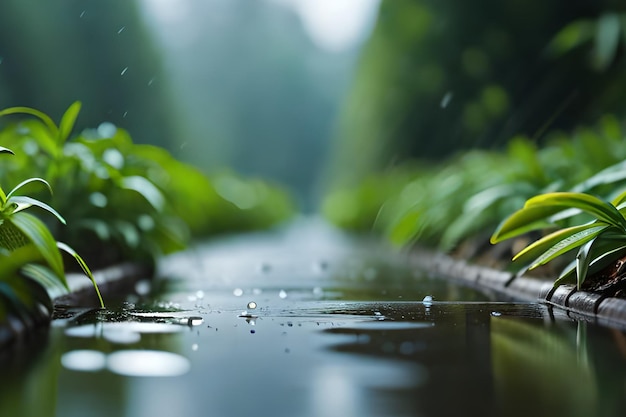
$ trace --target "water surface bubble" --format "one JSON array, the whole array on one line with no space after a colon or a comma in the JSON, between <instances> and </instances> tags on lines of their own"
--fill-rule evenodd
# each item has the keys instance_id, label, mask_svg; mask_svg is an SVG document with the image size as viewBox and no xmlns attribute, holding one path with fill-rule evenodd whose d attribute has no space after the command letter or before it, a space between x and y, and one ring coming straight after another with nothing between
<instances>
[{"instance_id":1,"label":"water surface bubble","mask_svg":"<svg viewBox=\"0 0 626 417\"><path fill-rule=\"evenodd\" d=\"M253 310L257 308L257 303L253 301L251 301L247 304L247 308L250 310Z\"/></svg>"}]
</instances>

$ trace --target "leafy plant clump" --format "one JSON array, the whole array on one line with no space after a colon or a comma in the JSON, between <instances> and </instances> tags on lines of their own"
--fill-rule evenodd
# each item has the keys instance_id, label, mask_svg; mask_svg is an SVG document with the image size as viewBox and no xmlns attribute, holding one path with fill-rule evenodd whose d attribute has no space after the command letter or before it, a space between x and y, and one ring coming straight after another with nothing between
<instances>
[{"instance_id":1,"label":"leafy plant clump","mask_svg":"<svg viewBox=\"0 0 626 417\"><path fill-rule=\"evenodd\" d=\"M557 192L537 196L528 200L524 206L502 222L491 238L491 242L495 243L527 233L534 230L547 230L551 232L528 246L515 255L513 260L531 270L569 253L577 249L575 258L563 271L556 281L555 285L570 281L575 281L578 289L582 288L587 277L598 273L612 265L626 253L626 219L623 214L626 209L626 192L619 195L610 203L592 195L581 193ZM605 288L616 283L604 281L600 284ZM580 218L583 213L581 222L570 221L575 218ZM621 277L615 274L612 278L616 281ZM568 220L575 225L564 225Z\"/></svg>"},{"instance_id":2,"label":"leafy plant clump","mask_svg":"<svg viewBox=\"0 0 626 417\"><path fill-rule=\"evenodd\" d=\"M231 175L224 175L213 181L195 168L176 160L164 149L152 145L134 144L127 131L106 122L94 129L88 129L75 136L71 135L82 104L75 102L67 109L58 126L44 113L27 107L15 107L0 111L0 116L17 115L34 116L9 125L0 132L0 142L21 150L22 157L0 167L0 177L14 180L26 172L45 177L55 191L51 204L72 224L72 228L60 228L57 224L47 223L54 235L80 249L88 264L98 267L129 260L153 263L159 256L184 248L191 238L239 228L255 228L266 227L286 218L294 212L292 204L286 193L265 183L247 181Z\"/></svg>"},{"instance_id":3,"label":"leafy plant clump","mask_svg":"<svg viewBox=\"0 0 626 417\"><path fill-rule=\"evenodd\" d=\"M35 206L56 218L60 223L65 224L64 218L50 206L37 199L16 194L24 187L34 183L43 184L48 191L52 191L48 182L42 178L34 177L23 181L6 194L0 186L0 323L5 321L9 312L15 314L25 323L32 321L32 317L38 317L45 310L44 316L51 314L51 305L48 293L57 289L68 290L61 251L65 252L74 257L80 267L92 282L101 306L105 306L90 269L76 251L66 244L55 240L47 226L40 219L24 211ZM0 153L14 155L12 150L0 146ZM41 291L42 287L48 291Z\"/></svg>"}]
</instances>

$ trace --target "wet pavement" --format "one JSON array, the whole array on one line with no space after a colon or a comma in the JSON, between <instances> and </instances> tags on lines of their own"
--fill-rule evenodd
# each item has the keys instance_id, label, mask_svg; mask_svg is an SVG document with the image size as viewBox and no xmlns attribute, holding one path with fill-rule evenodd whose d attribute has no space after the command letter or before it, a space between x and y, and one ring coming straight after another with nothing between
<instances>
[{"instance_id":1,"label":"wet pavement","mask_svg":"<svg viewBox=\"0 0 626 417\"><path fill-rule=\"evenodd\" d=\"M503 301L496 295L416 272L409 257L362 238L351 238L316 220L304 220L282 231L219 239L163 260L156 281L139 280L132 294L109 302L107 310L58 305L52 329L0 358L4 376L0 382L0 416L275 416L528 416L614 416L626 414L626 335L620 330L575 319L543 303Z\"/></svg>"}]
</instances>

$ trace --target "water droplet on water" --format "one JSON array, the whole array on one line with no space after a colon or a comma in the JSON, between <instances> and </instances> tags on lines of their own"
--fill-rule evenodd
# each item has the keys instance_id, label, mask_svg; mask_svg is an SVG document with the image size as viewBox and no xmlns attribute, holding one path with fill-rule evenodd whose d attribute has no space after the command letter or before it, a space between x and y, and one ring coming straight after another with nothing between
<instances>
[{"instance_id":1,"label":"water droplet on water","mask_svg":"<svg viewBox=\"0 0 626 417\"><path fill-rule=\"evenodd\" d=\"M499 317L503 314L501 313L496 311L492 311L491 314L491 316L498 317Z\"/></svg>"},{"instance_id":2,"label":"water droplet on water","mask_svg":"<svg viewBox=\"0 0 626 417\"><path fill-rule=\"evenodd\" d=\"M127 71L129 67L125 67L121 72L120 75L123 75L121 76L125 75L125 74Z\"/></svg>"},{"instance_id":3,"label":"water droplet on water","mask_svg":"<svg viewBox=\"0 0 626 417\"><path fill-rule=\"evenodd\" d=\"M256 302L252 301L251 301L247 304L247 308L251 310L256 309L257 305Z\"/></svg>"},{"instance_id":4,"label":"water droplet on water","mask_svg":"<svg viewBox=\"0 0 626 417\"><path fill-rule=\"evenodd\" d=\"M433 302L433 298L431 295L426 295L422 301L424 306L428 307L432 306Z\"/></svg>"},{"instance_id":5,"label":"water droplet on water","mask_svg":"<svg viewBox=\"0 0 626 417\"><path fill-rule=\"evenodd\" d=\"M287 297L287 293L286 291L281 289L279 292L279 296L281 299L285 299Z\"/></svg>"},{"instance_id":6,"label":"water droplet on water","mask_svg":"<svg viewBox=\"0 0 626 417\"><path fill-rule=\"evenodd\" d=\"M241 288L237 288L233 290L233 295L236 295L234 296L239 297L243 295L243 290Z\"/></svg>"}]
</instances>

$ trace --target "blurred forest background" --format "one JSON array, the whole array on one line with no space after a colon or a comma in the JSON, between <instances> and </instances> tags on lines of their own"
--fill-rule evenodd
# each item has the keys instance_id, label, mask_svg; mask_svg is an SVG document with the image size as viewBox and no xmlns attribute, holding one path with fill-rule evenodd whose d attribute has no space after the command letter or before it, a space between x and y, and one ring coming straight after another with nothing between
<instances>
[{"instance_id":1,"label":"blurred forest background","mask_svg":"<svg viewBox=\"0 0 626 417\"><path fill-rule=\"evenodd\" d=\"M540 141L546 130L567 129L597 120L604 112L624 116L626 93L625 63L626 19L624 2L616 0L585 1L489 0L460 2L449 0L357 0L351 9L316 9L331 24L317 32L356 24L349 20L334 20L339 13L359 19L349 42L325 44L312 35L305 13L307 5L342 2L327 1L157 0L65 1L3 0L0 4L0 108L18 105L37 107L57 120L73 100L84 102L78 128L93 127L106 120L129 130L136 142L157 144L208 172L227 169L284 183L296 194L305 210L313 208L326 186L354 184L367 175L409 158L441 158L464 149L501 147L513 136L522 132Z\"/></svg>"}]
</instances>

